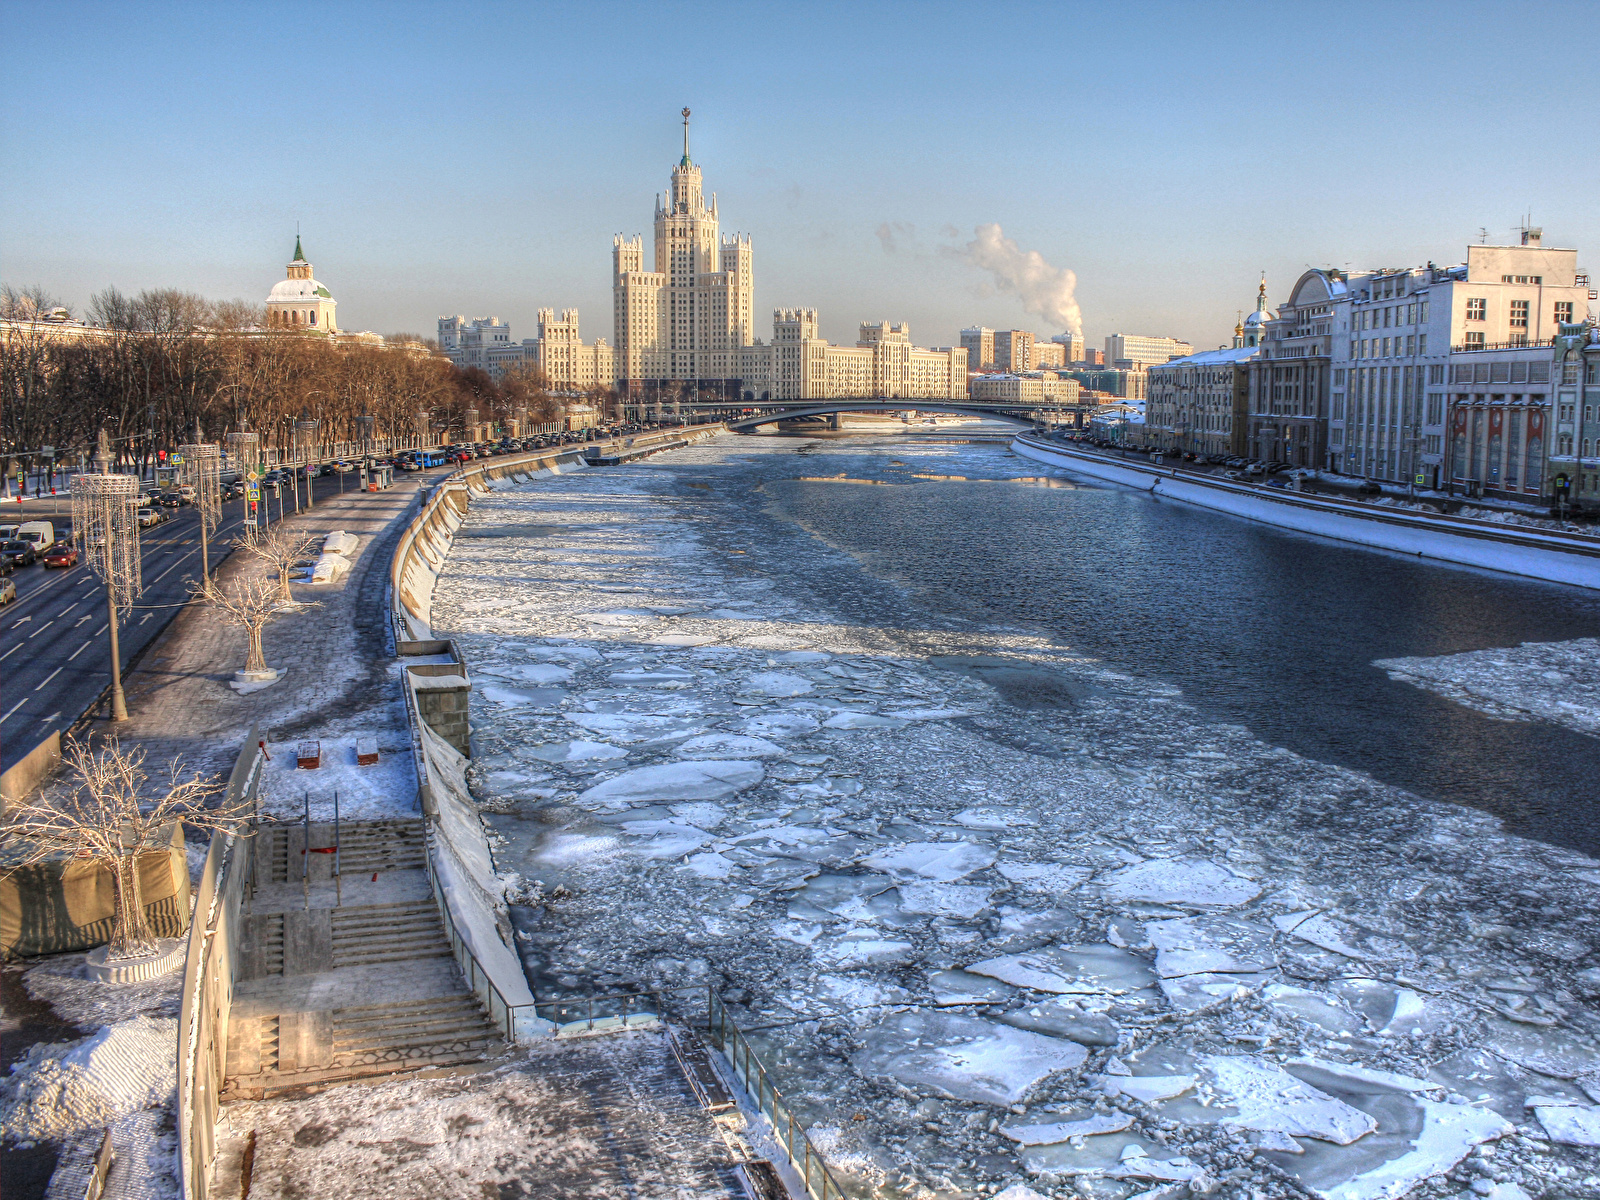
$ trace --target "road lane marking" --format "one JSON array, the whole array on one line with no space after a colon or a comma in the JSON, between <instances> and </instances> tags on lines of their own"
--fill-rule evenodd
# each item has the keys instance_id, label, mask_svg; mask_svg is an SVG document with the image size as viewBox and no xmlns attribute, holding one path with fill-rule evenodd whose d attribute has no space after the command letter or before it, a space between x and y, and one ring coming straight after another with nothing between
<instances>
[{"instance_id":1,"label":"road lane marking","mask_svg":"<svg viewBox=\"0 0 1600 1200\"><path fill-rule=\"evenodd\" d=\"M74 623L74 628L86 622L93 620L93 614L85 614L84 616L80 617L78 621Z\"/></svg>"},{"instance_id":2,"label":"road lane marking","mask_svg":"<svg viewBox=\"0 0 1600 1200\"><path fill-rule=\"evenodd\" d=\"M69 663L73 659L91 644L93 639L88 639L68 658Z\"/></svg>"},{"instance_id":3,"label":"road lane marking","mask_svg":"<svg viewBox=\"0 0 1600 1200\"><path fill-rule=\"evenodd\" d=\"M14 630L22 624L33 621L32 614L20 618L16 621L8 628L8 632Z\"/></svg>"},{"instance_id":4,"label":"road lane marking","mask_svg":"<svg viewBox=\"0 0 1600 1200\"><path fill-rule=\"evenodd\" d=\"M12 653L21 648L20 642L11 648L12 649L6 651L4 655L0 655L0 661L2 661Z\"/></svg>"},{"instance_id":5,"label":"road lane marking","mask_svg":"<svg viewBox=\"0 0 1600 1200\"><path fill-rule=\"evenodd\" d=\"M43 680L34 690L36 692L43 689L47 685L64 669L64 665L59 667Z\"/></svg>"},{"instance_id":6,"label":"road lane marking","mask_svg":"<svg viewBox=\"0 0 1600 1200\"><path fill-rule=\"evenodd\" d=\"M109 624L109 622L102 624L99 630L97 630L94 636L97 637L105 631Z\"/></svg>"},{"instance_id":7,"label":"road lane marking","mask_svg":"<svg viewBox=\"0 0 1600 1200\"><path fill-rule=\"evenodd\" d=\"M2 724L21 707L27 702L26 698L20 701L9 710L4 716L0 716L0 724Z\"/></svg>"},{"instance_id":8,"label":"road lane marking","mask_svg":"<svg viewBox=\"0 0 1600 1200\"><path fill-rule=\"evenodd\" d=\"M51 626L54 623L52 619L39 627L39 628L29 635L29 640L43 632Z\"/></svg>"}]
</instances>

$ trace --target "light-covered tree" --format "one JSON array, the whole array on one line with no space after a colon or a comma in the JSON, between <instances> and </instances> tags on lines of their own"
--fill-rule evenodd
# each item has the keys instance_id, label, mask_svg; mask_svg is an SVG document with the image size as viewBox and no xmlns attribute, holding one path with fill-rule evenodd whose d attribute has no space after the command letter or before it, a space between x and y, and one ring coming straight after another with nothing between
<instances>
[{"instance_id":1,"label":"light-covered tree","mask_svg":"<svg viewBox=\"0 0 1600 1200\"><path fill-rule=\"evenodd\" d=\"M264 673L268 671L264 656L263 637L265 626L284 613L278 582L267 574L243 574L224 581L213 579L203 581L193 586L193 593L214 609L224 622L241 628L247 636L247 654L243 672L248 673ZM316 607L315 603L302 603L299 607Z\"/></svg>"},{"instance_id":2,"label":"light-covered tree","mask_svg":"<svg viewBox=\"0 0 1600 1200\"><path fill-rule=\"evenodd\" d=\"M197 774L185 779L180 761L173 758L163 778L154 780L144 767L146 752L141 748L123 748L116 738L108 738L96 748L75 739L67 740L65 757L73 780L68 791L59 795L44 795L11 808L0 834L21 849L8 870L13 872L65 854L105 865L115 881L115 913L107 960L127 960L147 957L158 950L144 911L138 863L143 854L168 847L172 822L181 821L191 828L213 830L236 829L247 815L242 808L208 808L204 802L221 788Z\"/></svg>"},{"instance_id":3,"label":"light-covered tree","mask_svg":"<svg viewBox=\"0 0 1600 1200\"><path fill-rule=\"evenodd\" d=\"M306 556L317 539L314 535L286 528L282 523L237 539L234 544L263 562L275 573L278 603L289 605L295 604L289 585L291 573L297 563Z\"/></svg>"}]
</instances>

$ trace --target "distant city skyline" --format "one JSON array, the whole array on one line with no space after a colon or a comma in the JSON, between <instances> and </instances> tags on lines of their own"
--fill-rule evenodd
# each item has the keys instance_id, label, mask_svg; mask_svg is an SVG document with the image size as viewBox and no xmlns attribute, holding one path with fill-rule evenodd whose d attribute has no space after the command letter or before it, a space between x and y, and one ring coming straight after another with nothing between
<instances>
[{"instance_id":1,"label":"distant city skyline","mask_svg":"<svg viewBox=\"0 0 1600 1200\"><path fill-rule=\"evenodd\" d=\"M678 108L693 108L694 156L734 230L754 241L754 326L760 336L774 308L818 309L823 338L853 345L861 322L904 321L918 345L958 345L967 326L1030 330L1046 340L1078 319L1091 349L1113 333L1172 336L1204 349L1228 342L1264 271L1274 308L1307 265L1353 269L1462 261L1469 241L1514 242L1523 215L1598 268L1600 163L1572 149L1560 131L1590 127L1600 107L1600 70L1579 37L1593 7L1560 3L1524 8L1514 23L1486 5L1284 9L1156 4L1135 14L1064 5L997 5L989 16L1028 37L980 52L959 31L971 10L933 3L876 10L870 30L851 24L859 9L825 5L801 27L739 6L610 6L577 12L506 5L338 5L305 22L290 12L190 5L9 7L0 63L30 111L7 122L0 277L13 286L40 284L82 311L95 290L170 287L262 303L294 252L296 225L346 328L433 333L439 315L500 316L518 339L534 335L539 309L578 309L590 335L611 337L611 237L648 232L648 203L681 153ZM1495 55L1534 66L1492 77L1429 65L1477 61L1492 27ZM738 45L740 71L682 71L723 43Z\"/></svg>"}]
</instances>

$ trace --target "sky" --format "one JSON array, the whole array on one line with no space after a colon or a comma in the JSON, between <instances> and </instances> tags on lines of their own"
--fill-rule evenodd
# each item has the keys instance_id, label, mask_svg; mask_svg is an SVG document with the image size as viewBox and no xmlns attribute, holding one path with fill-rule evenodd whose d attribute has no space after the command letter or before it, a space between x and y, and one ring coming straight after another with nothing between
<instances>
[{"instance_id":1,"label":"sky","mask_svg":"<svg viewBox=\"0 0 1600 1200\"><path fill-rule=\"evenodd\" d=\"M1594 3L948 4L402 3L39 4L0 0L0 59L11 97L0 135L0 281L41 286L82 310L96 290L176 287L219 299L263 300L292 254L296 228L345 329L434 333L439 315L500 316L516 339L533 336L539 308L579 308L586 340L611 336L610 256L612 235L651 234L653 205L681 151L680 108L692 108L692 155L719 201L723 230L753 237L757 336L770 337L772 307L817 307L824 337L853 344L860 321L906 321L918 345L957 345L963 326L1030 329L1046 337L1078 318L1091 347L1113 332L1169 335L1206 347L1224 343L1264 274L1274 302L1309 265L1356 269L1463 260L1469 241L1509 242L1528 213L1549 246L1578 247L1580 267L1600 268L1600 158L1591 145L1600 103Z\"/></svg>"}]
</instances>

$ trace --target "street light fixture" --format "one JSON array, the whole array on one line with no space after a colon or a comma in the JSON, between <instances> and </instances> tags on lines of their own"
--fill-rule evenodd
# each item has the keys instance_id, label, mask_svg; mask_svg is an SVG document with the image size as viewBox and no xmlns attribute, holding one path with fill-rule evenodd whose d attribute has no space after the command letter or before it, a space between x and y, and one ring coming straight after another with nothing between
<instances>
[{"instance_id":1,"label":"street light fixture","mask_svg":"<svg viewBox=\"0 0 1600 1200\"><path fill-rule=\"evenodd\" d=\"M230 456L244 478L245 488L242 504L242 522L246 528L246 536L252 536L259 522L256 518L257 512L265 513L265 505L261 501L261 486L259 482L259 434L253 431L244 430L231 432L226 435Z\"/></svg>"},{"instance_id":2,"label":"street light fixture","mask_svg":"<svg viewBox=\"0 0 1600 1200\"><path fill-rule=\"evenodd\" d=\"M208 547L209 536L219 525L221 513L220 465L221 458L220 448L212 443L193 443L180 446L180 486L190 486L194 492L194 502L200 522L203 580L210 579Z\"/></svg>"},{"instance_id":3,"label":"street light fixture","mask_svg":"<svg viewBox=\"0 0 1600 1200\"><path fill-rule=\"evenodd\" d=\"M96 460L99 473L81 474L72 481L73 529L88 568L106 585L111 671L111 720L126 721L128 714L121 679L118 629L119 611L129 610L142 591L142 580L137 508L140 487L136 476L107 474L110 456L104 431Z\"/></svg>"}]
</instances>

